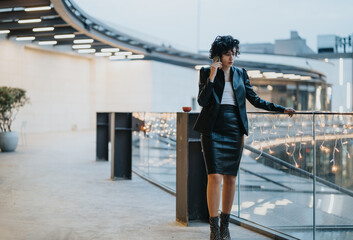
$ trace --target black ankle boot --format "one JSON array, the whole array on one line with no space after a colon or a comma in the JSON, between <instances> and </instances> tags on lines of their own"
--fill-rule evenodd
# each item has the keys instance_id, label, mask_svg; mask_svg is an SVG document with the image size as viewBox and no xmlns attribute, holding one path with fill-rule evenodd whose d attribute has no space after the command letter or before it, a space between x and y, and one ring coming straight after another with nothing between
<instances>
[{"instance_id":1,"label":"black ankle boot","mask_svg":"<svg viewBox=\"0 0 353 240\"><path fill-rule=\"evenodd\" d=\"M220 216L221 221L220 226L220 232L221 240L231 240L229 229L229 222L230 214L226 214L222 212Z\"/></svg>"},{"instance_id":2,"label":"black ankle boot","mask_svg":"<svg viewBox=\"0 0 353 240\"><path fill-rule=\"evenodd\" d=\"M220 235L219 223L219 219L217 215L216 217L211 217L209 218L210 228L210 240L221 240Z\"/></svg>"}]
</instances>

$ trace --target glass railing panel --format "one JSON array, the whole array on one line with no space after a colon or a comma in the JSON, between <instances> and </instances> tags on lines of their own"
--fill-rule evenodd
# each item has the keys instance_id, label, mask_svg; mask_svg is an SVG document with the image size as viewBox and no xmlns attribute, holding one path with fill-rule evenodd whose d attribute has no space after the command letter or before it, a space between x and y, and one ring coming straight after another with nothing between
<instances>
[{"instance_id":1,"label":"glass railing panel","mask_svg":"<svg viewBox=\"0 0 353 240\"><path fill-rule=\"evenodd\" d=\"M166 186L174 190L176 189L176 113L149 113L137 112L132 114L135 121L139 123L140 127L133 132L132 143L132 165L133 169L140 174Z\"/></svg>"},{"instance_id":2,"label":"glass railing panel","mask_svg":"<svg viewBox=\"0 0 353 240\"><path fill-rule=\"evenodd\" d=\"M232 214L301 239L347 239L353 239L352 234L353 218L351 213L353 185L353 163L351 159L353 152L353 115L348 114L316 113L298 113L292 119L284 114L262 113L249 113L249 136L245 138L245 147L237 181L237 190L232 210ZM176 113L133 113L134 121L139 123L140 127L133 132L133 169L139 173L156 181L172 189L176 190ZM314 165L315 161L317 177L313 181ZM314 146L316 146L316 159L314 162ZM314 236L314 222L316 231ZM316 195L313 191L315 185Z\"/></svg>"},{"instance_id":3,"label":"glass railing panel","mask_svg":"<svg viewBox=\"0 0 353 240\"><path fill-rule=\"evenodd\" d=\"M353 152L353 115L349 114L317 114L315 118L316 122L315 126L316 130L316 172L317 176L316 183L316 203L315 210L316 234L316 239L353 239L353 212L352 208L353 204L353 163L351 155Z\"/></svg>"},{"instance_id":4,"label":"glass railing panel","mask_svg":"<svg viewBox=\"0 0 353 240\"><path fill-rule=\"evenodd\" d=\"M292 118L282 114L249 113L249 135L245 140L245 148L238 176L238 188L239 204L235 201L232 213L243 218L302 239L312 239L313 227L313 181L309 174L312 170L312 161L313 157L309 152L313 148L312 127L313 115L296 115Z\"/></svg>"}]
</instances>

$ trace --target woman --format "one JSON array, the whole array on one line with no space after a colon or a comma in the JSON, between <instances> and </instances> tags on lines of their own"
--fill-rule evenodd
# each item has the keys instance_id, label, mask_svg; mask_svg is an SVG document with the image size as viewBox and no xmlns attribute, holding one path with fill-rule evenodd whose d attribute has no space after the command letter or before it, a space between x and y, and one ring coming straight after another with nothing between
<instances>
[{"instance_id":1,"label":"woman","mask_svg":"<svg viewBox=\"0 0 353 240\"><path fill-rule=\"evenodd\" d=\"M210 68L201 68L200 73L198 101L199 105L203 107L194 126L194 130L201 132L201 143L208 176L207 195L207 201L210 218L210 239L231 239L228 227L230 214L233 202L235 190L235 182L242 154L244 142L244 134L248 135L248 122L246 112L246 99L254 106L265 110L286 113L291 117L295 111L293 108L286 108L267 101L263 100L254 92L245 69L241 69L233 66L235 57L239 55L239 41L231 36L217 36L210 50L210 58L214 60ZM220 191L222 179L223 181L221 222L219 228L218 223L218 212L220 201Z\"/></svg>"}]
</instances>

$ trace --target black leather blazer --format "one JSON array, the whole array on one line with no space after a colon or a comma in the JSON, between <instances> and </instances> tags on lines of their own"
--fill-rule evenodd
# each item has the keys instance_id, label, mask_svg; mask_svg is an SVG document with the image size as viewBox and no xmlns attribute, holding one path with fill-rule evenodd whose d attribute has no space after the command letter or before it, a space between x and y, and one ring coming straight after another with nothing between
<instances>
[{"instance_id":1,"label":"black leather blazer","mask_svg":"<svg viewBox=\"0 0 353 240\"><path fill-rule=\"evenodd\" d=\"M218 70L215 79L213 83L209 81L210 67L206 68L201 68L200 72L198 102L202 109L193 128L196 131L203 133L207 133L212 131L217 118L220 107L222 97L225 83L224 77L224 73L222 70ZM254 91L250 83L248 75L244 68L241 69L233 66L231 68L231 76L233 89L240 115L243 130L246 135L248 135L248 122L246 110L246 98L253 106L269 111L284 112L285 107L261 99Z\"/></svg>"}]
</instances>

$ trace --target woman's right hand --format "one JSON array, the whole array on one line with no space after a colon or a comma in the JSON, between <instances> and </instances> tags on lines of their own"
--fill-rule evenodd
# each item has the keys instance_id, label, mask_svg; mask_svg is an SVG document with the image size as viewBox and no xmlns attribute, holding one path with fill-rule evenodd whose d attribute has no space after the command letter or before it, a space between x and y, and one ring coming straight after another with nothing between
<instances>
[{"instance_id":1,"label":"woman's right hand","mask_svg":"<svg viewBox=\"0 0 353 240\"><path fill-rule=\"evenodd\" d=\"M222 66L222 62L218 60L220 59L218 58L216 59L215 59L213 63L210 67L210 74L209 78L211 82L213 82L217 73L217 70L221 68Z\"/></svg>"}]
</instances>

